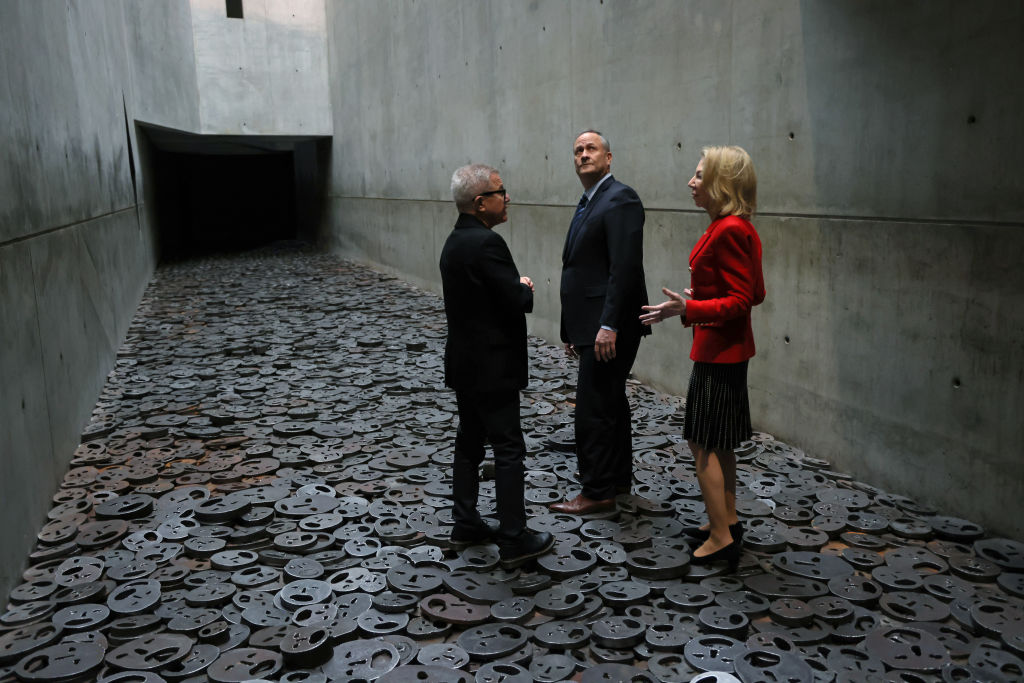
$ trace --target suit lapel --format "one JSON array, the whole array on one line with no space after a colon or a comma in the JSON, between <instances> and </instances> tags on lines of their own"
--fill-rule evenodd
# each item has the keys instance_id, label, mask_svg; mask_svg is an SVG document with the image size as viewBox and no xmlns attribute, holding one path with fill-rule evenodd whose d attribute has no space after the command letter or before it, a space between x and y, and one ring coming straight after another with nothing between
<instances>
[{"instance_id":1,"label":"suit lapel","mask_svg":"<svg viewBox=\"0 0 1024 683\"><path fill-rule=\"evenodd\" d=\"M590 215L594 208L600 201L604 192L615 182L614 176L609 176L607 180L600 185L595 192L593 197L587 204L582 217L580 226L574 240L570 243L571 222L570 229L567 233L565 245L563 251L563 262L565 262L581 241L586 230Z\"/></svg>"}]
</instances>

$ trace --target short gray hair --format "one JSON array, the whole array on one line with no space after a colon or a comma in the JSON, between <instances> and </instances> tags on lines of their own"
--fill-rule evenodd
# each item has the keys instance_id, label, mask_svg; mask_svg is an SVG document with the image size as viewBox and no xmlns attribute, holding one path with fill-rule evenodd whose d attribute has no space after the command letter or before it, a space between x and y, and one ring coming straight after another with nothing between
<instances>
[{"instance_id":1,"label":"short gray hair","mask_svg":"<svg viewBox=\"0 0 1024 683\"><path fill-rule=\"evenodd\" d=\"M470 164L458 168L453 174L451 181L451 189L454 202L459 210L466 213L471 212L474 199L490 185L492 175L498 173L497 169L484 164Z\"/></svg>"},{"instance_id":2,"label":"short gray hair","mask_svg":"<svg viewBox=\"0 0 1024 683\"><path fill-rule=\"evenodd\" d=\"M606 137L599 131L592 129L587 129L580 132L574 139L574 141L584 134L591 133L597 135L601 140L606 152L611 152L610 145Z\"/></svg>"}]
</instances>

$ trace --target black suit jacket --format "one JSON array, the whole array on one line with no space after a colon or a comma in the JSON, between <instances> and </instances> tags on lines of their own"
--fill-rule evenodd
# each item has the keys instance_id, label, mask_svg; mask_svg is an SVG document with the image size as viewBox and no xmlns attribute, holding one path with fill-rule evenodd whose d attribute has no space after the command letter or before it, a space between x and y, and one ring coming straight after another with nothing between
<instances>
[{"instance_id":1,"label":"black suit jacket","mask_svg":"<svg viewBox=\"0 0 1024 683\"><path fill-rule=\"evenodd\" d=\"M599 328L603 325L616 329L621 337L636 338L650 333L650 328L640 324L641 306L648 304L643 265L643 228L646 213L635 190L611 177L601 184L585 210L582 224L573 240L567 235L562 257L563 266L561 280L561 340L579 346L593 345Z\"/></svg>"},{"instance_id":2,"label":"black suit jacket","mask_svg":"<svg viewBox=\"0 0 1024 683\"><path fill-rule=\"evenodd\" d=\"M445 354L445 384L457 390L480 391L523 389L528 383L527 333L525 315L533 309L533 292L519 281L520 276L505 241L475 217L461 213L442 250L439 264L442 278L448 333Z\"/></svg>"}]
</instances>

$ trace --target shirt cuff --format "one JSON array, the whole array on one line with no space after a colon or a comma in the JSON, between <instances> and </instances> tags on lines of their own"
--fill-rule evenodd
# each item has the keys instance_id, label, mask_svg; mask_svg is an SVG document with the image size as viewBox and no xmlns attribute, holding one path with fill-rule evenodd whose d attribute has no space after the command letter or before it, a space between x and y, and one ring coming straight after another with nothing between
<instances>
[{"instance_id":1,"label":"shirt cuff","mask_svg":"<svg viewBox=\"0 0 1024 683\"><path fill-rule=\"evenodd\" d=\"M611 327L606 325L601 325L600 328L606 330L611 331L615 333L617 333L617 329Z\"/></svg>"}]
</instances>

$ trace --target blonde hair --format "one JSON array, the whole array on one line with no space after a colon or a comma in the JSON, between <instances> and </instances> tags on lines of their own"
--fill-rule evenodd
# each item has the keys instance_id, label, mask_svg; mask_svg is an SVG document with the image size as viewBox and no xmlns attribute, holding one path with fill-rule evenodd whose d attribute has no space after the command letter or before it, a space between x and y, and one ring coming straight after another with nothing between
<instances>
[{"instance_id":1,"label":"blonde hair","mask_svg":"<svg viewBox=\"0 0 1024 683\"><path fill-rule=\"evenodd\" d=\"M702 149L703 161L703 186L707 192L717 216L735 215L750 219L756 208L757 178L751 158L745 150L737 146L709 146Z\"/></svg>"}]
</instances>

